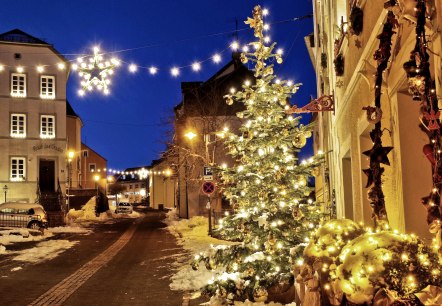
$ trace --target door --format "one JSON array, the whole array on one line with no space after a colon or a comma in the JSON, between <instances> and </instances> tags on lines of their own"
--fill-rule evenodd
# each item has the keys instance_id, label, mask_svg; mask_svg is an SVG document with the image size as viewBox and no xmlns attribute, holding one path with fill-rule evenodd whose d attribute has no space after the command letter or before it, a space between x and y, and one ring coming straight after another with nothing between
<instances>
[{"instance_id":1,"label":"door","mask_svg":"<svg viewBox=\"0 0 442 306\"><path fill-rule=\"evenodd\" d=\"M55 192L55 161L53 160L40 160L39 165L39 183L40 191L43 192Z\"/></svg>"}]
</instances>

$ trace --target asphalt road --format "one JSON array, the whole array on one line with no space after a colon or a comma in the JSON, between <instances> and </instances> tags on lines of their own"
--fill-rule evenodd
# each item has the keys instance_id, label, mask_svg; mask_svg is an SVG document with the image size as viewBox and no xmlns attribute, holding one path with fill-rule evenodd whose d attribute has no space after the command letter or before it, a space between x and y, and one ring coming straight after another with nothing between
<instances>
[{"instance_id":1,"label":"asphalt road","mask_svg":"<svg viewBox=\"0 0 442 306\"><path fill-rule=\"evenodd\" d=\"M165 225L160 220L165 216L157 211L145 212L144 217L136 219L118 219L115 223L101 224L96 226L92 235L67 234L57 235L56 239L66 239L79 242L75 246L54 259L40 264L24 264L21 270L12 272L11 268L18 263L8 261L7 257L0 262L0 305L122 305L179 306L183 305L184 292L174 291L169 289L170 277L174 271L173 263L186 256L182 248L177 245L175 238L164 229Z\"/></svg>"}]
</instances>

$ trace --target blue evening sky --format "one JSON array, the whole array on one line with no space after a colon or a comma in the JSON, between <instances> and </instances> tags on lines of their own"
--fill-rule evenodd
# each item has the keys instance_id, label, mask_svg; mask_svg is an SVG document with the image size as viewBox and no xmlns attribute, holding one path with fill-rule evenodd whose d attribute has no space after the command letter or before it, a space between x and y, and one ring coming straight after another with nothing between
<instances>
[{"instance_id":1,"label":"blue evening sky","mask_svg":"<svg viewBox=\"0 0 442 306\"><path fill-rule=\"evenodd\" d=\"M93 93L83 97L78 97L79 78L72 71L68 83L68 99L83 121L82 140L108 160L108 168L120 169L150 164L151 160L158 159L168 140L166 132L171 127L164 123L173 115L172 109L181 100L180 81L205 81L232 58L229 51L222 53L222 63L217 65L209 61L202 64L202 70L196 74L189 68L182 69L179 77L172 77L169 72L170 67L188 65L197 60L208 59L215 53L223 50L234 40L235 20L238 20L240 44L252 40L251 30L240 30L248 28L244 23L256 3L270 10L270 14L265 21L272 24L268 35L284 49L285 62L275 70L279 77L304 84L291 102L303 106L311 96L316 97L316 86L313 68L303 38L313 31L313 18L290 22L279 22L312 13L311 0L277 0L260 2L245 0L195 0L191 1L143 0L43 0L35 1L15 0L2 3L0 11L0 33L18 28L53 45L61 53L71 60L76 58L75 54L92 53L92 47L97 44L105 52L120 51L116 55L125 62L147 67L153 65L159 68L158 74L152 77L146 69L139 69L136 74L128 73L127 66L119 68L113 78L109 96Z\"/></svg>"}]
</instances>

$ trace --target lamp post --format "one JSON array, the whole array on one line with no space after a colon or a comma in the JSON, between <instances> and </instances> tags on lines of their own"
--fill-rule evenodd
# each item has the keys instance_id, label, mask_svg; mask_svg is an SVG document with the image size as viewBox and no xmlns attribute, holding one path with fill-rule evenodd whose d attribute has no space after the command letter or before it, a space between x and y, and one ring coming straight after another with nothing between
<instances>
[{"instance_id":1,"label":"lamp post","mask_svg":"<svg viewBox=\"0 0 442 306\"><path fill-rule=\"evenodd\" d=\"M98 195L98 181L100 180L100 176L98 175L94 175L95 186L97 195Z\"/></svg>"},{"instance_id":2,"label":"lamp post","mask_svg":"<svg viewBox=\"0 0 442 306\"><path fill-rule=\"evenodd\" d=\"M67 211L69 211L70 205L70 190L72 187L72 161L74 157L75 154L74 151L70 150L69 152L68 150L68 180L66 198L66 203Z\"/></svg>"},{"instance_id":3,"label":"lamp post","mask_svg":"<svg viewBox=\"0 0 442 306\"><path fill-rule=\"evenodd\" d=\"M210 135L214 134L220 138L224 138L225 134L228 130L226 127L222 132L216 133L207 133L203 135L204 143L205 157L203 158L205 163L207 166L212 165L215 161L215 157L213 154L213 160L211 161L209 153L209 145L214 143L218 140L215 139L214 141L210 142ZM208 210L209 235L211 235L212 229L212 214L211 199L209 193L208 196L208 200L206 205L206 209ZM188 131L188 132L184 134L185 137L191 141L198 135L196 133L192 131ZM186 205L188 205L187 200L187 179L186 182ZM214 178L209 178L211 179L207 179L207 180L211 180ZM187 164L187 158L186 160L186 166Z\"/></svg>"},{"instance_id":4,"label":"lamp post","mask_svg":"<svg viewBox=\"0 0 442 306\"><path fill-rule=\"evenodd\" d=\"M7 185L4 185L3 189L4 193L4 202L6 202L7 193L8 189L9 189Z\"/></svg>"},{"instance_id":5,"label":"lamp post","mask_svg":"<svg viewBox=\"0 0 442 306\"><path fill-rule=\"evenodd\" d=\"M188 191L188 156L185 156L185 195L186 213L186 218L189 219L189 210ZM190 141L191 141L198 135L192 131L189 131L184 134L184 136Z\"/></svg>"}]
</instances>

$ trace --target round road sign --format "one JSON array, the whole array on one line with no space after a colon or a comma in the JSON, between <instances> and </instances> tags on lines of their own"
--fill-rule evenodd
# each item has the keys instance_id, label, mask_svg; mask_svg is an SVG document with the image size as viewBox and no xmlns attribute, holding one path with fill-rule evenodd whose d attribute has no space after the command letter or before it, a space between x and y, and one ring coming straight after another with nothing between
<instances>
[{"instance_id":1,"label":"round road sign","mask_svg":"<svg viewBox=\"0 0 442 306\"><path fill-rule=\"evenodd\" d=\"M209 181L205 182L204 182L202 186L202 190L205 194L209 195L213 193L215 190L215 184L213 182Z\"/></svg>"}]
</instances>

